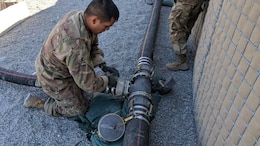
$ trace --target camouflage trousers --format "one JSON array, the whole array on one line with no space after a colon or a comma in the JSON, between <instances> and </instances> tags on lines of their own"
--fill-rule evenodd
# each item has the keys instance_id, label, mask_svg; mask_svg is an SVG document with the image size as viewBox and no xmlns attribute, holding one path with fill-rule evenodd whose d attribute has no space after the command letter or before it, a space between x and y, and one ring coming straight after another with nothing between
<instances>
[{"instance_id":1,"label":"camouflage trousers","mask_svg":"<svg viewBox=\"0 0 260 146\"><path fill-rule=\"evenodd\" d=\"M201 11L201 7L203 3L206 0L175 0L175 4L173 6L169 16L169 27L170 37L173 47L174 51L176 55L186 54L187 52L187 41L193 27Z\"/></svg>"},{"instance_id":2,"label":"camouflage trousers","mask_svg":"<svg viewBox=\"0 0 260 146\"><path fill-rule=\"evenodd\" d=\"M72 83L65 85L67 86L63 88L58 90L54 88L47 86L42 86L43 91L50 96L46 101L44 106L44 110L47 115L57 116L72 117L77 115L84 114L87 112L88 106L88 99L84 97L83 92L74 82L70 82Z\"/></svg>"}]
</instances>

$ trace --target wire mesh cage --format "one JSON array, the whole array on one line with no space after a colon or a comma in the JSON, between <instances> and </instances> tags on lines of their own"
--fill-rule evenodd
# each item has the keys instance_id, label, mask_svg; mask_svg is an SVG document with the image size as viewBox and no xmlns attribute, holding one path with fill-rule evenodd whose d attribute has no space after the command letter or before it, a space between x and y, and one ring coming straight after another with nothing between
<instances>
[{"instance_id":1,"label":"wire mesh cage","mask_svg":"<svg viewBox=\"0 0 260 146\"><path fill-rule=\"evenodd\" d=\"M260 89L260 67L259 63L260 59L260 32L260 4L258 0L218 0L214 1L210 1L198 47L194 67L193 92L195 104L195 118L197 126L198 138L202 145L260 145L259 136L260 138Z\"/></svg>"}]
</instances>

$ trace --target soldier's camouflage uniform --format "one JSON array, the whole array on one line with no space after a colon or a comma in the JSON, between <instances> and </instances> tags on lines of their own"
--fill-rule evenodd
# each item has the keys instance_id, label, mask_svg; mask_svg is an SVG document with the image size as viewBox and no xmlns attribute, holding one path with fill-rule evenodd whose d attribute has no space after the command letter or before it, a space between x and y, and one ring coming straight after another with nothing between
<instances>
[{"instance_id":1,"label":"soldier's camouflage uniform","mask_svg":"<svg viewBox=\"0 0 260 146\"><path fill-rule=\"evenodd\" d=\"M195 23L201 11L201 7L203 3L206 0L175 0L175 3L172 8L171 12L169 16L169 27L170 37L173 47L174 51L176 55L186 54L187 53L187 49L186 47L188 38Z\"/></svg>"},{"instance_id":2,"label":"soldier's camouflage uniform","mask_svg":"<svg viewBox=\"0 0 260 146\"><path fill-rule=\"evenodd\" d=\"M49 115L69 117L85 113L88 107L88 101L83 95L83 91L90 93L104 91L108 83L108 78L105 76L97 76L94 71L94 67L104 62L103 55L104 55L102 50L98 48L98 40L97 36L89 31L85 26L83 19L83 11L71 11L62 18L53 29L46 40L37 57L35 64L37 75L37 79L44 92L48 94L50 97L45 103L44 108L45 112Z\"/></svg>"}]
</instances>

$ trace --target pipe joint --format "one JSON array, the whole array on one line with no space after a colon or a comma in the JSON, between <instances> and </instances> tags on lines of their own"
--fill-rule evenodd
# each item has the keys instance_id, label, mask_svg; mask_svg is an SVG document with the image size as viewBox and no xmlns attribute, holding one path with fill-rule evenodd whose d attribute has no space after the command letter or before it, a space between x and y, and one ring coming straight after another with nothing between
<instances>
[{"instance_id":1,"label":"pipe joint","mask_svg":"<svg viewBox=\"0 0 260 146\"><path fill-rule=\"evenodd\" d=\"M151 94L148 93L143 91L134 91L136 92L132 92L129 97L128 99L131 100L136 96L141 96L145 97L145 98L150 100L150 102L152 98Z\"/></svg>"},{"instance_id":2,"label":"pipe joint","mask_svg":"<svg viewBox=\"0 0 260 146\"><path fill-rule=\"evenodd\" d=\"M138 60L137 68L134 75L133 80L134 80L139 77L142 76L144 76L148 78L151 78L151 75L153 71L153 64L152 60L148 57L140 57Z\"/></svg>"},{"instance_id":3,"label":"pipe joint","mask_svg":"<svg viewBox=\"0 0 260 146\"><path fill-rule=\"evenodd\" d=\"M131 93L128 99L129 101L129 116L134 116L132 117L137 118L146 121L148 123L149 123L153 106L152 105L151 101L152 99L151 94L148 93L143 91L136 91Z\"/></svg>"}]
</instances>

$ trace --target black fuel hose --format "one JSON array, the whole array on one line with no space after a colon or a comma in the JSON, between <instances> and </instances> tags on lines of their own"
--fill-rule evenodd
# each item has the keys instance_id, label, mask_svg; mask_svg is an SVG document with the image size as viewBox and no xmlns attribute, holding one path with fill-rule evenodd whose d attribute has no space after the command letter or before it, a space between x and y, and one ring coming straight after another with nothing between
<instances>
[{"instance_id":1,"label":"black fuel hose","mask_svg":"<svg viewBox=\"0 0 260 146\"><path fill-rule=\"evenodd\" d=\"M157 29L160 13L162 0L155 0L153 4L153 8L151 14L149 23L140 49L138 63L137 67L137 71L135 72L133 84L132 83L131 88L130 94L128 98L130 107L128 112L128 116L135 117L126 123L126 130L124 136L123 142L123 146L149 146L149 127L151 119L150 116L150 111L152 107L151 94L151 76L153 68L153 60L152 62L153 57L154 45Z\"/></svg>"},{"instance_id":2,"label":"black fuel hose","mask_svg":"<svg viewBox=\"0 0 260 146\"><path fill-rule=\"evenodd\" d=\"M14 83L28 86L32 86L36 87L36 85L35 85L37 77L34 75L29 75L21 73L20 73L13 71L5 69L1 67L0 68L0 79L6 81Z\"/></svg>"}]
</instances>

